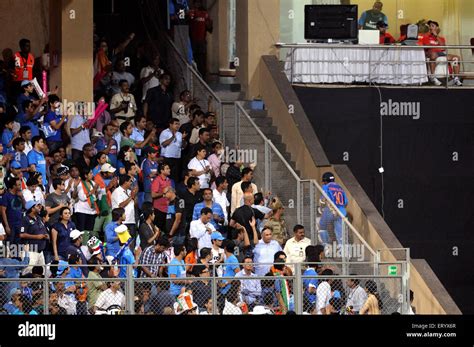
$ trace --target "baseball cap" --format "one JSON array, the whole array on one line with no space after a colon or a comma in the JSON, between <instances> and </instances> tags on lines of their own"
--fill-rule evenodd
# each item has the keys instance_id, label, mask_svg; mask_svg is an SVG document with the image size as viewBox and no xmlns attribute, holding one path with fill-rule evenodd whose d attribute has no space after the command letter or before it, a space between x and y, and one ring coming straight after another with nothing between
<instances>
[{"instance_id":1,"label":"baseball cap","mask_svg":"<svg viewBox=\"0 0 474 347\"><path fill-rule=\"evenodd\" d=\"M21 164L17 161L12 161L10 167L14 169L21 169Z\"/></svg>"},{"instance_id":2,"label":"baseball cap","mask_svg":"<svg viewBox=\"0 0 474 347\"><path fill-rule=\"evenodd\" d=\"M273 314L271 311L263 306L258 305L253 308L253 311L249 312L250 315L269 315Z\"/></svg>"},{"instance_id":3,"label":"baseball cap","mask_svg":"<svg viewBox=\"0 0 474 347\"><path fill-rule=\"evenodd\" d=\"M85 233L83 232L82 232L76 229L75 229L70 232L70 237L72 240L76 240L78 238Z\"/></svg>"},{"instance_id":4,"label":"baseball cap","mask_svg":"<svg viewBox=\"0 0 474 347\"><path fill-rule=\"evenodd\" d=\"M21 83L21 87L24 87L31 84L33 83L29 80L23 80Z\"/></svg>"},{"instance_id":5,"label":"baseball cap","mask_svg":"<svg viewBox=\"0 0 474 347\"><path fill-rule=\"evenodd\" d=\"M18 288L12 288L9 293L10 295L10 300L12 296L15 295L21 295L21 290Z\"/></svg>"},{"instance_id":6,"label":"baseball cap","mask_svg":"<svg viewBox=\"0 0 474 347\"><path fill-rule=\"evenodd\" d=\"M34 201L36 200L28 200L25 205L26 210L29 210L35 206L40 204L41 203Z\"/></svg>"},{"instance_id":7,"label":"baseball cap","mask_svg":"<svg viewBox=\"0 0 474 347\"><path fill-rule=\"evenodd\" d=\"M224 240L224 238L220 232L213 232L211 235L211 240Z\"/></svg>"},{"instance_id":8,"label":"baseball cap","mask_svg":"<svg viewBox=\"0 0 474 347\"><path fill-rule=\"evenodd\" d=\"M107 163L106 163L101 166L101 170L99 171L103 172L114 173L116 171L116 167L115 169L111 164Z\"/></svg>"},{"instance_id":9,"label":"baseball cap","mask_svg":"<svg viewBox=\"0 0 474 347\"><path fill-rule=\"evenodd\" d=\"M60 166L57 170L57 175L60 176L67 174L69 172L69 168L66 166Z\"/></svg>"}]
</instances>

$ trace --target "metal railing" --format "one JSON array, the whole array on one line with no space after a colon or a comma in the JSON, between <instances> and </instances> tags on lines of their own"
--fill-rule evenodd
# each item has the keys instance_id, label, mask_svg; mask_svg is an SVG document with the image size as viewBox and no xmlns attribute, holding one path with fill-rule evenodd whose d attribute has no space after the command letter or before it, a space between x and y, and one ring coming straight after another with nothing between
<instances>
[{"instance_id":1,"label":"metal railing","mask_svg":"<svg viewBox=\"0 0 474 347\"><path fill-rule=\"evenodd\" d=\"M187 63L171 40L168 40L169 46L168 53L176 66L175 78L192 91L194 96L198 98L202 108L206 107L203 101L211 99L216 105L218 125L221 139L226 149L236 149L240 151L254 151L257 164L254 171L255 181L258 187L279 197L285 207L285 216L287 232L296 224L301 224L308 228L312 244L325 244L329 259L342 263L341 272L344 276L358 271L363 261L380 264L382 260L390 259L391 257L382 257L380 253L375 252L350 222L348 218L344 216L328 197L316 180L300 178L275 145L265 135L255 123L240 102L226 102L221 100L204 81L193 67ZM408 284L409 274L407 266L400 270L406 282L404 296L409 297ZM373 266L370 273L377 276L380 272L379 266ZM405 261L410 261L409 256ZM281 185L283 179L285 184Z\"/></svg>"},{"instance_id":2,"label":"metal railing","mask_svg":"<svg viewBox=\"0 0 474 347\"><path fill-rule=\"evenodd\" d=\"M225 268L231 264L208 265L209 272L203 272L197 277L181 274L176 278L168 277L137 277L136 269L140 266L128 265L99 265L107 269L103 275L98 274L82 278L68 275L72 270L66 266L56 278L51 275L52 266L42 265L45 276L16 278L0 278L0 310L5 314L38 314L89 315L112 314L179 314L196 309L196 314L244 314L257 311L256 306L264 306L269 314L283 314L290 310L298 314L320 314L321 302L325 308L334 298L330 308L333 314L349 314L347 307L351 302L349 292L355 287L347 280L357 280L363 289L368 285L374 286L383 307L380 314L389 314L397 312L404 314L409 313L409 297L406 296L407 286L402 274L383 271L376 275L370 273L373 267L381 269L388 263L360 263L360 272L350 274L341 274L342 263L321 262L321 263L298 263L286 264L279 271L274 263L233 264L236 275L217 276L215 269L219 266L224 268L224 274L228 274ZM122 277L110 274L118 267L127 269ZM168 274L177 265L160 264ZM407 266L407 262L399 262L389 263L401 268ZM254 265L259 267L266 265L264 272L254 270ZM311 285L315 288L315 293L310 289ZM77 264L76 270L83 267ZM7 268L8 264L0 267Z\"/></svg>"},{"instance_id":3,"label":"metal railing","mask_svg":"<svg viewBox=\"0 0 474 347\"><path fill-rule=\"evenodd\" d=\"M474 46L462 45L428 46L418 45L378 45L322 44L308 43L294 44L278 43L274 46L288 50L285 66L285 71L290 82L307 84L332 83L350 83L359 82L383 84L410 85L421 85L427 83L431 74L429 67L429 63L436 63L436 67L443 67L441 74L435 72L435 77L445 79L444 84L447 89L451 86L450 77L466 77L472 73L461 71L455 75L453 67L457 65L469 65L474 64L474 60L463 60L460 54L458 61L449 63L445 60L430 62L425 54L425 50L432 49L444 49L446 54L455 54L459 55L459 51L474 49ZM310 57L308 56L313 49L314 54ZM338 50L343 52L340 57ZM472 66L467 70L472 71Z\"/></svg>"}]
</instances>

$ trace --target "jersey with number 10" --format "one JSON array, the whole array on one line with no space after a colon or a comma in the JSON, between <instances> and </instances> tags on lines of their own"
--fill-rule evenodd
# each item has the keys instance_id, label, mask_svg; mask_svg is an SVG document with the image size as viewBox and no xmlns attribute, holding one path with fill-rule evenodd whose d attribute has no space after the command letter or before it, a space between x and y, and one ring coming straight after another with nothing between
<instances>
[{"instance_id":1,"label":"jersey with number 10","mask_svg":"<svg viewBox=\"0 0 474 347\"><path fill-rule=\"evenodd\" d=\"M346 207L348 203L346 195L342 187L337 184L338 183L330 182L329 184L323 185L323 189L328 196L332 201L338 208L345 217L347 213L345 207Z\"/></svg>"}]
</instances>

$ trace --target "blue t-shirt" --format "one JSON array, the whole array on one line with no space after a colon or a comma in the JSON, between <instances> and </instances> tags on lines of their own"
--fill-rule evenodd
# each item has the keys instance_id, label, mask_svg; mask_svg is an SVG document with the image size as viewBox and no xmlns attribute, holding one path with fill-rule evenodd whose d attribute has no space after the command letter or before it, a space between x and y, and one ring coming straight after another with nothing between
<instances>
[{"instance_id":1,"label":"blue t-shirt","mask_svg":"<svg viewBox=\"0 0 474 347\"><path fill-rule=\"evenodd\" d=\"M232 254L232 255L228 257L225 261L223 265L224 267L224 272L223 276L226 277L235 277L236 272L234 270L239 269L238 260L236 256ZM221 288L221 293L223 294L227 294L231 286L229 282L225 287ZM223 282L228 282L227 280L223 280Z\"/></svg>"},{"instance_id":2,"label":"blue t-shirt","mask_svg":"<svg viewBox=\"0 0 474 347\"><path fill-rule=\"evenodd\" d=\"M56 113L52 111L49 111L45 116L44 121L44 125L50 125L51 121L55 121L57 125L61 120L61 115L56 115ZM47 138L48 141L58 142L62 142L61 129L58 129L54 135Z\"/></svg>"},{"instance_id":3,"label":"blue t-shirt","mask_svg":"<svg viewBox=\"0 0 474 347\"><path fill-rule=\"evenodd\" d=\"M309 290L310 285L315 288L319 287L318 286L319 280L316 278L304 278L303 280L304 296L308 299L311 304L315 304L316 302L316 294L314 293L310 293ZM314 268L307 268L303 274L303 276L315 276L313 277L319 276Z\"/></svg>"},{"instance_id":4,"label":"blue t-shirt","mask_svg":"<svg viewBox=\"0 0 474 347\"><path fill-rule=\"evenodd\" d=\"M178 261L175 257L170 263L169 267L168 268L168 276L175 275L177 279L178 278L185 278L186 276L186 272L184 260ZM177 284L172 281L171 280L170 287L170 293L175 296L179 295L183 286L184 285Z\"/></svg>"},{"instance_id":5,"label":"blue t-shirt","mask_svg":"<svg viewBox=\"0 0 474 347\"><path fill-rule=\"evenodd\" d=\"M18 195L14 195L8 190L1 198L0 205L6 207L6 212L7 218L10 228L16 227L21 225L21 223L23 212L22 213L23 204L21 199Z\"/></svg>"},{"instance_id":6,"label":"blue t-shirt","mask_svg":"<svg viewBox=\"0 0 474 347\"><path fill-rule=\"evenodd\" d=\"M158 167L158 163L154 161L151 161L147 159L145 159L142 164L143 176L144 192L150 193L151 191L152 180L150 177L151 171L152 173L153 169L156 174Z\"/></svg>"},{"instance_id":7,"label":"blue t-shirt","mask_svg":"<svg viewBox=\"0 0 474 347\"><path fill-rule=\"evenodd\" d=\"M28 120L26 120L26 118L25 113L19 113L16 118L16 121L22 126L26 126L30 127L32 133L32 137L39 136L40 134L39 128L35 122L37 120L41 117L41 113L37 113L32 119Z\"/></svg>"},{"instance_id":8,"label":"blue t-shirt","mask_svg":"<svg viewBox=\"0 0 474 347\"><path fill-rule=\"evenodd\" d=\"M129 247L126 247L126 248L122 253L121 257L119 259L119 264L124 265L130 265L135 263L135 259L133 254ZM126 278L127 276L127 266L120 266L119 278Z\"/></svg>"},{"instance_id":9,"label":"blue t-shirt","mask_svg":"<svg viewBox=\"0 0 474 347\"><path fill-rule=\"evenodd\" d=\"M202 203L198 203L194 206L193 213L193 220L195 220L199 219L201 214L201 210L206 207L204 202L200 202ZM213 203L211 208L212 210L213 215L216 214L221 218L225 218L225 216L221 206L217 203ZM220 230L220 225L218 225L215 221L213 217L210 222L216 229L216 230Z\"/></svg>"},{"instance_id":10,"label":"blue t-shirt","mask_svg":"<svg viewBox=\"0 0 474 347\"><path fill-rule=\"evenodd\" d=\"M27 155L23 152L14 152L14 160L21 164L21 169L25 169L28 168L28 162ZM28 172L24 171L23 173L23 177L28 180L29 176Z\"/></svg>"},{"instance_id":11,"label":"blue t-shirt","mask_svg":"<svg viewBox=\"0 0 474 347\"><path fill-rule=\"evenodd\" d=\"M33 149L28 153L27 157L29 166L34 165L35 165L36 169L37 172L41 173L42 177L42 185L47 186L46 162L46 161L43 153L39 152L34 149Z\"/></svg>"},{"instance_id":12,"label":"blue t-shirt","mask_svg":"<svg viewBox=\"0 0 474 347\"><path fill-rule=\"evenodd\" d=\"M14 134L12 130L5 128L3 131L2 136L3 154L10 153L14 153L14 150L12 145L10 146L7 145L13 140Z\"/></svg>"},{"instance_id":13,"label":"blue t-shirt","mask_svg":"<svg viewBox=\"0 0 474 347\"><path fill-rule=\"evenodd\" d=\"M325 192L328 196L338 208L343 215L346 216L347 214L345 206L346 207L348 203L348 201L346 195L342 187L337 184L338 183L330 182L322 187Z\"/></svg>"},{"instance_id":14,"label":"blue t-shirt","mask_svg":"<svg viewBox=\"0 0 474 347\"><path fill-rule=\"evenodd\" d=\"M106 243L107 243L106 252L106 256L111 255L111 256L115 256L120 250L120 245L119 240L113 241L113 240L117 238L117 232L116 234L115 229L119 224L116 222L111 222L106 225L104 230Z\"/></svg>"},{"instance_id":15,"label":"blue t-shirt","mask_svg":"<svg viewBox=\"0 0 474 347\"><path fill-rule=\"evenodd\" d=\"M23 92L22 94L19 95L17 99L17 104L18 112L22 113L23 112L24 112L23 106L23 102L27 100L35 100L35 98L31 95L26 96Z\"/></svg>"},{"instance_id":16,"label":"blue t-shirt","mask_svg":"<svg viewBox=\"0 0 474 347\"><path fill-rule=\"evenodd\" d=\"M64 277L66 278L79 279L83 278L83 273L80 267L75 268L71 266L70 265L68 274ZM75 282L65 282L65 287L66 289L70 287L75 285Z\"/></svg>"},{"instance_id":17,"label":"blue t-shirt","mask_svg":"<svg viewBox=\"0 0 474 347\"><path fill-rule=\"evenodd\" d=\"M107 155L110 163L113 167L117 168L117 162L118 148L117 141L113 138L113 143L109 152ZM102 137L97 141L95 146L98 152L107 149L107 147L108 143L107 143L105 138Z\"/></svg>"}]
</instances>

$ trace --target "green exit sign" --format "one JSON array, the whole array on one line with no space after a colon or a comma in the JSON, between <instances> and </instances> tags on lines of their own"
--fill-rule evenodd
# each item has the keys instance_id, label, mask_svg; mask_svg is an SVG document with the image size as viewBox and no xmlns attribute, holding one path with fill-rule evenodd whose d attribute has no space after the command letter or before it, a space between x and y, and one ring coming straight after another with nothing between
<instances>
[{"instance_id":1,"label":"green exit sign","mask_svg":"<svg viewBox=\"0 0 474 347\"><path fill-rule=\"evenodd\" d=\"M388 275L395 276L398 274L398 267L395 265L391 265L389 266L388 267Z\"/></svg>"}]
</instances>

